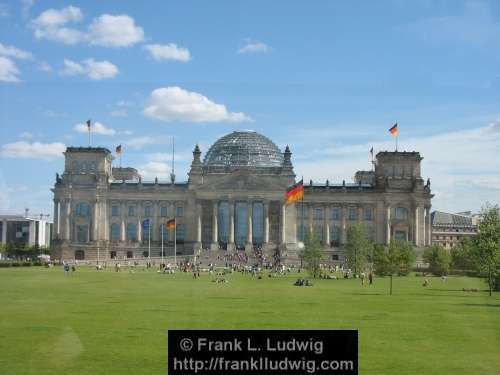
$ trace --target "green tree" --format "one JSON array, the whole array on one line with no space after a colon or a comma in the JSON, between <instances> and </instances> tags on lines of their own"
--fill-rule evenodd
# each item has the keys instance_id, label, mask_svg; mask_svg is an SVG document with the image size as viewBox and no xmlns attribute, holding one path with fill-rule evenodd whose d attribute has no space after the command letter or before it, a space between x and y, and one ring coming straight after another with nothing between
<instances>
[{"instance_id":1,"label":"green tree","mask_svg":"<svg viewBox=\"0 0 500 375\"><path fill-rule=\"evenodd\" d=\"M459 245L451 249L451 265L453 269L466 271L467 270L472 270L474 267L474 263L472 257L472 247L474 246L474 242L469 238L464 238Z\"/></svg>"},{"instance_id":2,"label":"green tree","mask_svg":"<svg viewBox=\"0 0 500 375\"><path fill-rule=\"evenodd\" d=\"M346 255L348 267L353 270L356 275L360 273L366 266L368 260L368 256L370 252L371 244L367 239L366 231L364 225L360 224L350 225L347 231Z\"/></svg>"},{"instance_id":3,"label":"green tree","mask_svg":"<svg viewBox=\"0 0 500 375\"><path fill-rule=\"evenodd\" d=\"M484 277L488 283L490 297L492 294L492 290L495 289L495 281L500 275L500 208L496 205L494 206L488 205L482 209L481 217L481 221L478 228L478 234L474 241L471 253L474 265L480 275Z\"/></svg>"},{"instance_id":4,"label":"green tree","mask_svg":"<svg viewBox=\"0 0 500 375\"><path fill-rule=\"evenodd\" d=\"M387 269L390 276L390 293L392 296L393 284L393 275L407 275L410 271L415 258L412 245L406 241L401 241L391 240L391 241L387 250Z\"/></svg>"},{"instance_id":5,"label":"green tree","mask_svg":"<svg viewBox=\"0 0 500 375\"><path fill-rule=\"evenodd\" d=\"M320 263L323 256L323 249L319 239L317 239L313 232L309 231L306 235L304 243L304 248L299 255L310 275L314 278L318 277L320 274Z\"/></svg>"},{"instance_id":6,"label":"green tree","mask_svg":"<svg viewBox=\"0 0 500 375\"><path fill-rule=\"evenodd\" d=\"M423 256L424 260L429 264L429 268L432 274L439 276L447 275L449 273L451 262L451 256L449 252L440 245L434 245L425 249Z\"/></svg>"},{"instance_id":7,"label":"green tree","mask_svg":"<svg viewBox=\"0 0 500 375\"><path fill-rule=\"evenodd\" d=\"M384 276L389 274L389 264L387 251L384 245L378 244L373 245L373 265L375 273L380 276Z\"/></svg>"}]
</instances>

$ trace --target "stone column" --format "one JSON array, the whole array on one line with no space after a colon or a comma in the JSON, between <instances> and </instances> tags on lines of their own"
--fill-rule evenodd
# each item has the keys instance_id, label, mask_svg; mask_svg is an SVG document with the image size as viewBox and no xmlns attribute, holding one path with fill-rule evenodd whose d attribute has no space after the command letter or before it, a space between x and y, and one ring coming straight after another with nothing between
<instances>
[{"instance_id":1,"label":"stone column","mask_svg":"<svg viewBox=\"0 0 500 375\"><path fill-rule=\"evenodd\" d=\"M342 244L346 244L347 240L346 225L347 207L344 205L342 205L340 209L341 213L341 230L340 243Z\"/></svg>"},{"instance_id":2,"label":"stone column","mask_svg":"<svg viewBox=\"0 0 500 375\"><path fill-rule=\"evenodd\" d=\"M59 235L59 201L55 199L53 200L54 206L54 210L53 219L54 217L53 227L52 238L54 239L58 239Z\"/></svg>"},{"instance_id":3,"label":"stone column","mask_svg":"<svg viewBox=\"0 0 500 375\"><path fill-rule=\"evenodd\" d=\"M64 227L65 231L64 235L64 239L68 241L71 241L71 223L70 219L71 215L71 200L66 198L64 206L65 210L65 215L64 213L65 218Z\"/></svg>"},{"instance_id":4,"label":"stone column","mask_svg":"<svg viewBox=\"0 0 500 375\"><path fill-rule=\"evenodd\" d=\"M330 247L330 222L329 218L330 214L330 208L327 204L324 209L324 246L326 247Z\"/></svg>"},{"instance_id":5,"label":"stone column","mask_svg":"<svg viewBox=\"0 0 500 375\"><path fill-rule=\"evenodd\" d=\"M286 204L287 203L283 202L281 204L281 234L280 243L284 245L286 242Z\"/></svg>"},{"instance_id":6,"label":"stone column","mask_svg":"<svg viewBox=\"0 0 500 375\"><path fill-rule=\"evenodd\" d=\"M387 203L386 210L386 243L387 245L390 243L391 237L391 206L388 204Z\"/></svg>"},{"instance_id":7,"label":"stone column","mask_svg":"<svg viewBox=\"0 0 500 375\"><path fill-rule=\"evenodd\" d=\"M96 242L99 238L99 201L98 197L94 203L92 213L92 229L93 227L92 233L91 240Z\"/></svg>"},{"instance_id":8,"label":"stone column","mask_svg":"<svg viewBox=\"0 0 500 375\"><path fill-rule=\"evenodd\" d=\"M244 249L248 252L252 252L253 250L253 218L252 214L253 212L253 208L252 201L248 201L247 204L247 234L246 249Z\"/></svg>"},{"instance_id":9,"label":"stone column","mask_svg":"<svg viewBox=\"0 0 500 375\"><path fill-rule=\"evenodd\" d=\"M269 201L264 201L264 244L268 244L269 242Z\"/></svg>"},{"instance_id":10,"label":"stone column","mask_svg":"<svg viewBox=\"0 0 500 375\"><path fill-rule=\"evenodd\" d=\"M414 242L415 246L419 246L420 239L419 226L419 214L418 216L419 211L419 207L418 204L415 208L414 213L414 223L413 221L414 227L413 231L414 235Z\"/></svg>"},{"instance_id":11,"label":"stone column","mask_svg":"<svg viewBox=\"0 0 500 375\"><path fill-rule=\"evenodd\" d=\"M219 246L218 245L218 202L213 200L212 224L212 237L211 250L218 250Z\"/></svg>"},{"instance_id":12,"label":"stone column","mask_svg":"<svg viewBox=\"0 0 500 375\"><path fill-rule=\"evenodd\" d=\"M427 239L427 246L431 246L432 244L432 230L431 211L431 206L428 206L427 209L427 221L426 225L427 225L426 229Z\"/></svg>"},{"instance_id":13,"label":"stone column","mask_svg":"<svg viewBox=\"0 0 500 375\"><path fill-rule=\"evenodd\" d=\"M229 240L227 246L227 250L232 252L235 248L234 239L235 235L234 226L235 222L234 218L235 208L235 203L232 199L228 202L229 206Z\"/></svg>"},{"instance_id":14,"label":"stone column","mask_svg":"<svg viewBox=\"0 0 500 375\"><path fill-rule=\"evenodd\" d=\"M2 222L2 244L6 244L7 242L7 221L5 218Z\"/></svg>"},{"instance_id":15,"label":"stone column","mask_svg":"<svg viewBox=\"0 0 500 375\"><path fill-rule=\"evenodd\" d=\"M307 229L308 233L312 233L313 231L313 215L314 211L313 206L312 204L309 204L307 208L308 212L308 222Z\"/></svg>"},{"instance_id":16,"label":"stone column","mask_svg":"<svg viewBox=\"0 0 500 375\"><path fill-rule=\"evenodd\" d=\"M363 220L363 208L360 204L360 206L358 206L358 220L357 220L359 224L361 224Z\"/></svg>"},{"instance_id":17,"label":"stone column","mask_svg":"<svg viewBox=\"0 0 500 375\"><path fill-rule=\"evenodd\" d=\"M121 228L120 235L120 240L123 242L127 241L126 240L126 230L125 217L126 207L127 207L125 202L121 202L120 207Z\"/></svg>"},{"instance_id":18,"label":"stone column","mask_svg":"<svg viewBox=\"0 0 500 375\"><path fill-rule=\"evenodd\" d=\"M197 202L196 205L196 242L200 244L201 246L202 238L202 206L200 202Z\"/></svg>"}]
</instances>

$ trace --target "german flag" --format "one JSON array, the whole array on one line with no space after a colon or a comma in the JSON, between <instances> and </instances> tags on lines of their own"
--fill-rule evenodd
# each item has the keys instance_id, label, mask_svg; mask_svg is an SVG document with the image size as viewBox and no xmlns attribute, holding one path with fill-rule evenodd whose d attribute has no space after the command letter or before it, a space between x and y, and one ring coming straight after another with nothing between
<instances>
[{"instance_id":1,"label":"german flag","mask_svg":"<svg viewBox=\"0 0 500 375\"><path fill-rule=\"evenodd\" d=\"M122 154L122 146L121 144L117 146L115 152L116 150L116 154Z\"/></svg>"},{"instance_id":2,"label":"german flag","mask_svg":"<svg viewBox=\"0 0 500 375\"><path fill-rule=\"evenodd\" d=\"M286 203L289 204L293 203L301 199L303 199L304 195L304 189L303 180L302 180L287 189L286 196Z\"/></svg>"},{"instance_id":3,"label":"german flag","mask_svg":"<svg viewBox=\"0 0 500 375\"><path fill-rule=\"evenodd\" d=\"M389 130L389 131L393 136L397 136L399 132L398 127L398 123L394 124Z\"/></svg>"},{"instance_id":4,"label":"german flag","mask_svg":"<svg viewBox=\"0 0 500 375\"><path fill-rule=\"evenodd\" d=\"M168 230L173 229L176 227L176 219L174 218L175 219L171 219L167 221L166 226L166 227Z\"/></svg>"}]
</instances>

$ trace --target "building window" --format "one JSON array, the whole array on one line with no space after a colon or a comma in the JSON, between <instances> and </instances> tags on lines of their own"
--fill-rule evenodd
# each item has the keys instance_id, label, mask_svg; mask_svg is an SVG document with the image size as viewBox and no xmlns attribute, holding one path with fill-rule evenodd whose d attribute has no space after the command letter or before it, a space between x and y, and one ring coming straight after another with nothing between
<instances>
[{"instance_id":1,"label":"building window","mask_svg":"<svg viewBox=\"0 0 500 375\"><path fill-rule=\"evenodd\" d=\"M313 227L313 233L316 239L318 239L322 244L323 242L323 232L324 232L322 223L315 223Z\"/></svg>"},{"instance_id":2,"label":"building window","mask_svg":"<svg viewBox=\"0 0 500 375\"><path fill-rule=\"evenodd\" d=\"M394 232L394 236L395 240L401 241L405 241L407 240L406 231L397 230Z\"/></svg>"},{"instance_id":3,"label":"building window","mask_svg":"<svg viewBox=\"0 0 500 375\"><path fill-rule=\"evenodd\" d=\"M339 255L337 254L332 254L332 260L334 260L338 261L339 259Z\"/></svg>"},{"instance_id":4,"label":"building window","mask_svg":"<svg viewBox=\"0 0 500 375\"><path fill-rule=\"evenodd\" d=\"M406 220L408 217L408 211L406 208L402 207L396 207L395 210L395 218L401 220Z\"/></svg>"},{"instance_id":5,"label":"building window","mask_svg":"<svg viewBox=\"0 0 500 375\"><path fill-rule=\"evenodd\" d=\"M368 221L372 221L373 219L373 209L369 207L365 208L364 209L364 220Z\"/></svg>"},{"instance_id":6,"label":"building window","mask_svg":"<svg viewBox=\"0 0 500 375\"><path fill-rule=\"evenodd\" d=\"M236 247L240 249L242 248L244 249L247 239L248 223L248 206L246 202L236 202L235 207L235 241Z\"/></svg>"},{"instance_id":7,"label":"building window","mask_svg":"<svg viewBox=\"0 0 500 375\"><path fill-rule=\"evenodd\" d=\"M333 208L331 211L331 220L340 220L340 208Z\"/></svg>"},{"instance_id":8,"label":"building window","mask_svg":"<svg viewBox=\"0 0 500 375\"><path fill-rule=\"evenodd\" d=\"M81 202L77 204L76 209L76 216L82 217L86 217L90 216L90 206L88 203L84 202Z\"/></svg>"},{"instance_id":9,"label":"building window","mask_svg":"<svg viewBox=\"0 0 500 375\"><path fill-rule=\"evenodd\" d=\"M84 260L85 258L85 252L82 250L76 250L75 253L75 260Z\"/></svg>"},{"instance_id":10,"label":"building window","mask_svg":"<svg viewBox=\"0 0 500 375\"><path fill-rule=\"evenodd\" d=\"M115 259L117 256L116 251L110 251L110 257L111 259Z\"/></svg>"},{"instance_id":11,"label":"building window","mask_svg":"<svg viewBox=\"0 0 500 375\"><path fill-rule=\"evenodd\" d=\"M218 238L221 243L227 243L229 235L229 204L227 201L219 202L218 213Z\"/></svg>"},{"instance_id":12,"label":"building window","mask_svg":"<svg viewBox=\"0 0 500 375\"><path fill-rule=\"evenodd\" d=\"M167 217L168 211L166 206L161 206L160 211L160 216L163 217Z\"/></svg>"},{"instance_id":13,"label":"building window","mask_svg":"<svg viewBox=\"0 0 500 375\"><path fill-rule=\"evenodd\" d=\"M330 240L332 245L334 246L338 246L340 243L340 227L336 225L332 225L330 228Z\"/></svg>"},{"instance_id":14,"label":"building window","mask_svg":"<svg viewBox=\"0 0 500 375\"><path fill-rule=\"evenodd\" d=\"M120 225L116 223L113 223L110 228L111 234L111 241L119 241L120 239Z\"/></svg>"},{"instance_id":15,"label":"building window","mask_svg":"<svg viewBox=\"0 0 500 375\"><path fill-rule=\"evenodd\" d=\"M185 225L183 224L179 224L177 225L176 238L176 242L179 243L183 243L185 238Z\"/></svg>"},{"instance_id":16,"label":"building window","mask_svg":"<svg viewBox=\"0 0 500 375\"><path fill-rule=\"evenodd\" d=\"M77 231L77 242L84 243L90 242L89 241L89 229L88 225L77 225L76 229Z\"/></svg>"},{"instance_id":17,"label":"building window","mask_svg":"<svg viewBox=\"0 0 500 375\"><path fill-rule=\"evenodd\" d=\"M136 211L135 206L129 206L128 209L128 216L132 216L130 217L136 216Z\"/></svg>"},{"instance_id":18,"label":"building window","mask_svg":"<svg viewBox=\"0 0 500 375\"><path fill-rule=\"evenodd\" d=\"M127 251L127 255L126 253L127 258L133 258L133 251Z\"/></svg>"},{"instance_id":19,"label":"building window","mask_svg":"<svg viewBox=\"0 0 500 375\"><path fill-rule=\"evenodd\" d=\"M252 228L253 232L252 239L254 244L260 244L264 242L264 207L262 202L253 202L252 219Z\"/></svg>"},{"instance_id":20,"label":"building window","mask_svg":"<svg viewBox=\"0 0 500 375\"><path fill-rule=\"evenodd\" d=\"M117 205L113 205L111 208L113 218L114 217L118 217L120 214L120 207Z\"/></svg>"},{"instance_id":21,"label":"building window","mask_svg":"<svg viewBox=\"0 0 500 375\"><path fill-rule=\"evenodd\" d=\"M314 217L313 215L314 220L322 220L323 218L323 209L321 208L315 208L313 212L314 212Z\"/></svg>"},{"instance_id":22,"label":"building window","mask_svg":"<svg viewBox=\"0 0 500 375\"><path fill-rule=\"evenodd\" d=\"M137 241L137 228L136 224L130 223L127 226L127 231L126 233L128 242L129 241Z\"/></svg>"},{"instance_id":23,"label":"building window","mask_svg":"<svg viewBox=\"0 0 500 375\"><path fill-rule=\"evenodd\" d=\"M348 219L351 220L357 220L358 216L358 210L355 208L349 208L348 211Z\"/></svg>"},{"instance_id":24,"label":"building window","mask_svg":"<svg viewBox=\"0 0 500 375\"><path fill-rule=\"evenodd\" d=\"M148 205L144 207L144 217L151 217L152 215L152 206Z\"/></svg>"},{"instance_id":25,"label":"building window","mask_svg":"<svg viewBox=\"0 0 500 375\"><path fill-rule=\"evenodd\" d=\"M184 207L182 206L177 206L176 209L176 217L183 217L184 215Z\"/></svg>"}]
</instances>

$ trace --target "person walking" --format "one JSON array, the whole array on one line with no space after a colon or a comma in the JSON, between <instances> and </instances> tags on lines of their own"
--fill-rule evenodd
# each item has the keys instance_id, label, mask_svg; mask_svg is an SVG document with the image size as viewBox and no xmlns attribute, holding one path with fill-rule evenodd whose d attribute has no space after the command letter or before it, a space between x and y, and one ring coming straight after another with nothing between
<instances>
[{"instance_id":1,"label":"person walking","mask_svg":"<svg viewBox=\"0 0 500 375\"><path fill-rule=\"evenodd\" d=\"M373 275L371 271L368 276L369 280L369 285L372 285L373 283Z\"/></svg>"}]
</instances>

